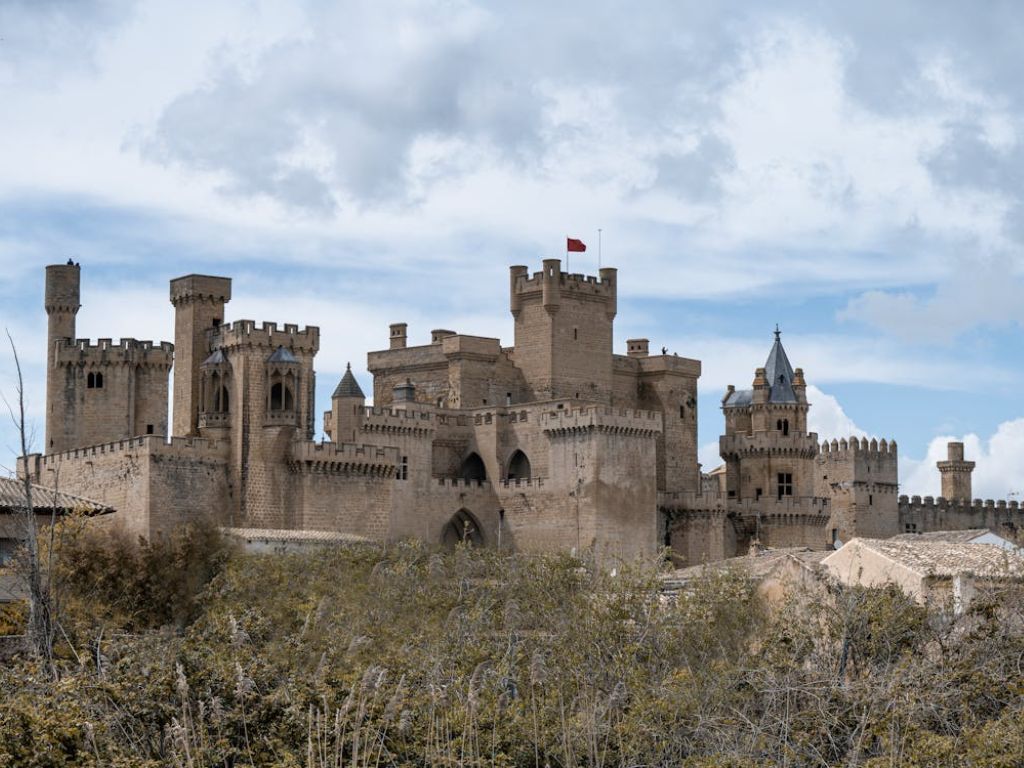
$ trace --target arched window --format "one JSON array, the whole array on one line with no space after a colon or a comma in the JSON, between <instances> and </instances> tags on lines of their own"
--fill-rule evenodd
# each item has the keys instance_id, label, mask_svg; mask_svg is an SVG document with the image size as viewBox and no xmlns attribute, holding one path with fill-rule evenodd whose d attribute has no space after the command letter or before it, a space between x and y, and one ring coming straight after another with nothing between
<instances>
[{"instance_id":1,"label":"arched window","mask_svg":"<svg viewBox=\"0 0 1024 768\"><path fill-rule=\"evenodd\" d=\"M441 540L444 546L454 546L460 543L465 543L474 546L482 546L484 542L482 531L478 522L471 512L465 509L461 509L448 521L443 530Z\"/></svg>"},{"instance_id":2,"label":"arched window","mask_svg":"<svg viewBox=\"0 0 1024 768\"><path fill-rule=\"evenodd\" d=\"M459 474L462 479L468 482L472 481L481 482L486 481L486 469L483 461L477 453L473 452L468 455L462 464Z\"/></svg>"},{"instance_id":3,"label":"arched window","mask_svg":"<svg viewBox=\"0 0 1024 768\"><path fill-rule=\"evenodd\" d=\"M789 432L789 424L788 419L778 419L777 422L777 431L781 432L784 436L788 436Z\"/></svg>"},{"instance_id":4,"label":"arched window","mask_svg":"<svg viewBox=\"0 0 1024 768\"><path fill-rule=\"evenodd\" d=\"M529 480L531 477L531 467L529 459L524 452L520 450L516 450L509 460L508 467L507 476L509 480L518 480L522 479Z\"/></svg>"},{"instance_id":5,"label":"arched window","mask_svg":"<svg viewBox=\"0 0 1024 768\"><path fill-rule=\"evenodd\" d=\"M273 412L290 411L294 409L294 397L290 387L285 383L281 381L277 381L271 386L270 401L270 410Z\"/></svg>"},{"instance_id":6,"label":"arched window","mask_svg":"<svg viewBox=\"0 0 1024 768\"><path fill-rule=\"evenodd\" d=\"M214 411L220 413L229 413L229 393L226 386L221 385L216 389L214 397Z\"/></svg>"},{"instance_id":7,"label":"arched window","mask_svg":"<svg viewBox=\"0 0 1024 768\"><path fill-rule=\"evenodd\" d=\"M90 372L87 376L87 388L91 389L95 387L95 373Z\"/></svg>"}]
</instances>

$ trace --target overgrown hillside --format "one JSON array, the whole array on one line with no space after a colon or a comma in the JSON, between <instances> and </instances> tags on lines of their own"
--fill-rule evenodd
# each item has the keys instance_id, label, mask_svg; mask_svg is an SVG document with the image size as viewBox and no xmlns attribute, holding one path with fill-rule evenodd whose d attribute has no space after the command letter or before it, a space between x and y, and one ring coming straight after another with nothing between
<instances>
[{"instance_id":1,"label":"overgrown hillside","mask_svg":"<svg viewBox=\"0 0 1024 768\"><path fill-rule=\"evenodd\" d=\"M656 569L639 567L610 574L568 557L518 557L465 549L440 553L414 544L327 550L315 555L245 556L229 550L210 531L194 531L171 544L141 549L124 541L77 537L61 556L61 575L74 587L63 602L58 681L26 659L12 660L0 674L0 766L385 766L396 765L567 766L1024 765L1024 643L1021 594L995 596L958 621L925 612L894 591L851 591L768 610L748 585L735 577L710 578L673 602L660 597Z\"/></svg>"}]
</instances>

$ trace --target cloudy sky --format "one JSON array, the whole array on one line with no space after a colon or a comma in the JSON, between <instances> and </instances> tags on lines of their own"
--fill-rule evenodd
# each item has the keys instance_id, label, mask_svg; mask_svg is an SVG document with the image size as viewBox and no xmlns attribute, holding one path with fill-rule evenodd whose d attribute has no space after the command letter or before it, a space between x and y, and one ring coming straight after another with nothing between
<instances>
[{"instance_id":1,"label":"cloudy sky","mask_svg":"<svg viewBox=\"0 0 1024 768\"><path fill-rule=\"evenodd\" d=\"M42 306L42 267L71 257L82 264L83 300L77 335L173 339L167 280L194 271L234 277L229 317L320 325L324 342L318 360L320 410L349 359L367 390L366 351L385 347L388 322L407 321L412 343L424 343L435 326L511 340L506 268L559 255L567 233L592 245L572 269L596 272L595 240L603 229L603 262L621 269L617 351L631 335L701 361L701 459L711 465L722 422L718 404L726 384L748 387L779 322L790 357L812 383L813 424L822 436L865 434L898 440L904 493L938 494L935 464L950 437L966 439L978 496L1024 492L1024 90L1024 10L1015 2L656 2L351 2L0 0L0 318L24 357L32 419L41 437L46 321ZM6 422L0 428L0 464L10 465L16 438ZM13 368L7 348L0 357L0 391L13 395Z\"/></svg>"}]
</instances>

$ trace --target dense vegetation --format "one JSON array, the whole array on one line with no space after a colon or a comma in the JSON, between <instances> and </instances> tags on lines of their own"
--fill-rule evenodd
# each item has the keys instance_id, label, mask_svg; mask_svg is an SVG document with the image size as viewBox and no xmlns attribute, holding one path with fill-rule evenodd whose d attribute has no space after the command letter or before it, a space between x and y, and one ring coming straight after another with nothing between
<instances>
[{"instance_id":1,"label":"dense vegetation","mask_svg":"<svg viewBox=\"0 0 1024 768\"><path fill-rule=\"evenodd\" d=\"M210 530L194 529L169 542L143 547L121 539L81 534L69 538L60 559L62 583L71 586L62 604L57 678L28 658L13 659L0 672L0 766L386 766L395 765L568 766L756 766L797 765L1014 766L1024 764L1024 641L1021 594L993 596L959 619L926 612L895 591L851 590L768 608L741 578L711 575L672 601L660 596L656 568L639 566L612 574L567 556L525 557L462 549L442 553L415 544L326 550L314 555L246 556L232 551Z\"/></svg>"}]
</instances>

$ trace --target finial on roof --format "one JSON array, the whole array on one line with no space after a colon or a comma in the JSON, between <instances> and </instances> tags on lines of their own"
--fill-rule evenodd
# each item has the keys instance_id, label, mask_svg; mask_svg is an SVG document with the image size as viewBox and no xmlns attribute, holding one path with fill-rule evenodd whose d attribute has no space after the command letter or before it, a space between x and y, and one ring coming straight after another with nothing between
<instances>
[{"instance_id":1,"label":"finial on roof","mask_svg":"<svg viewBox=\"0 0 1024 768\"><path fill-rule=\"evenodd\" d=\"M780 340L781 332L778 323L776 323L776 325L774 333L776 340Z\"/></svg>"},{"instance_id":2,"label":"finial on roof","mask_svg":"<svg viewBox=\"0 0 1024 768\"><path fill-rule=\"evenodd\" d=\"M346 371L351 371L351 363L349 362L347 362Z\"/></svg>"}]
</instances>

